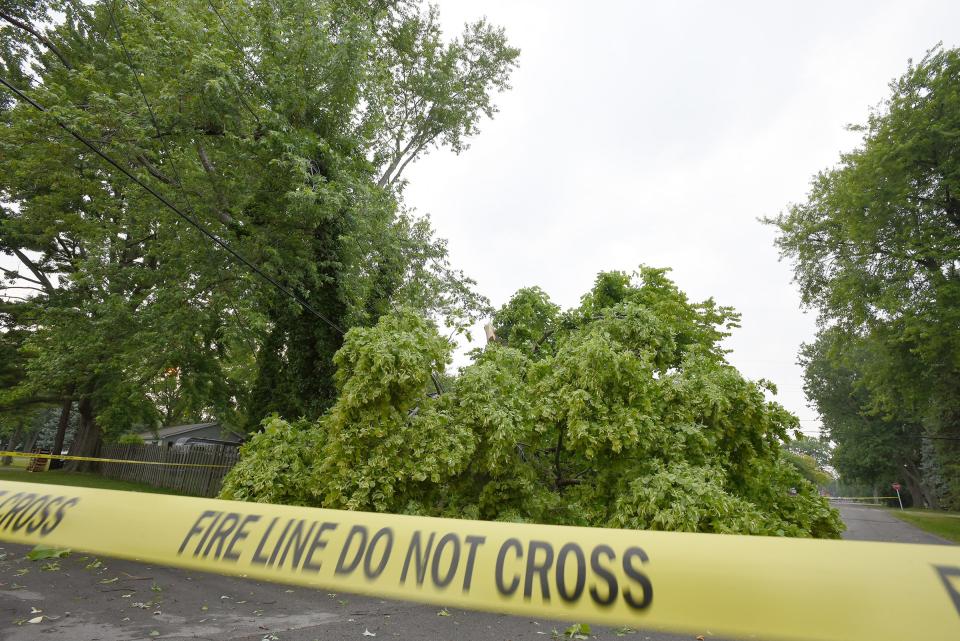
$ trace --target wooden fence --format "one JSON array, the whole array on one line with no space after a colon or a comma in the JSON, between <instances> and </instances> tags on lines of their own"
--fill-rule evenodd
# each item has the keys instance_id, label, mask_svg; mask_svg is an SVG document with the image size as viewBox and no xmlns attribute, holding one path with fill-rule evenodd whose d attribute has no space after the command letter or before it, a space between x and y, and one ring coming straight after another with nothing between
<instances>
[{"instance_id":1,"label":"wooden fence","mask_svg":"<svg viewBox=\"0 0 960 641\"><path fill-rule=\"evenodd\" d=\"M113 479L136 482L173 490L182 495L214 497L218 494L223 478L238 460L238 448L222 446L204 446L170 447L159 445L102 445L98 457L127 460L217 466L225 467L199 467L168 465L147 465L132 463L100 463L100 474Z\"/></svg>"}]
</instances>

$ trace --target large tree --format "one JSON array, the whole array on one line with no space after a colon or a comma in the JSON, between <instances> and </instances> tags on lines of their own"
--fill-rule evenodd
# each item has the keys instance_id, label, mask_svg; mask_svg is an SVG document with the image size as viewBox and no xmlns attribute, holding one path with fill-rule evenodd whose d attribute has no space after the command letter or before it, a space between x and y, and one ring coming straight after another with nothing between
<instances>
[{"instance_id":1,"label":"large tree","mask_svg":"<svg viewBox=\"0 0 960 641\"><path fill-rule=\"evenodd\" d=\"M931 441L930 452L953 479L943 497L949 504L960 507L960 471L956 466L960 436L960 51L937 47L891 84L891 95L857 130L863 131L863 145L841 157L839 165L817 175L808 198L771 222L779 228L778 244L783 256L793 260L804 303L818 310L824 332L830 332L831 350L852 364L858 351L867 350L871 358L858 360L856 388L863 397L859 404L864 415L881 417L886 425L909 430L908 439ZM849 438L871 440L866 432ZM840 441L840 453L852 446Z\"/></svg>"},{"instance_id":2,"label":"large tree","mask_svg":"<svg viewBox=\"0 0 960 641\"><path fill-rule=\"evenodd\" d=\"M845 484L869 487L875 493L888 493L891 483L902 481L916 504L938 506L938 499L930 484L923 479L921 450L922 440L918 438L916 426L906 423L898 416L882 412L875 408L869 387L864 382L865 373L871 369L876 354L870 341L851 337L836 327L820 332L815 342L802 348L801 361L805 369L805 392L822 417L824 436L837 443L830 460Z\"/></svg>"},{"instance_id":3,"label":"large tree","mask_svg":"<svg viewBox=\"0 0 960 641\"><path fill-rule=\"evenodd\" d=\"M316 418L333 400L334 355L349 327L373 324L387 310L405 303L461 329L486 306L469 279L449 266L444 242L434 237L428 222L402 209L402 169L436 145L462 150L483 115L493 115L492 94L505 88L517 54L499 30L482 21L468 25L458 38L443 39L433 9L412 1L317 0L82 1L0 5L3 28L2 74L48 109L47 115L5 97L0 109L0 251L18 260L10 287L33 287L35 322L26 326L30 392L76 398L82 421L77 443L89 450L102 435L130 429L131 424L211 416L254 427L267 412ZM78 132L260 268L299 301L256 275L56 125L58 120Z\"/></svg>"}]
</instances>

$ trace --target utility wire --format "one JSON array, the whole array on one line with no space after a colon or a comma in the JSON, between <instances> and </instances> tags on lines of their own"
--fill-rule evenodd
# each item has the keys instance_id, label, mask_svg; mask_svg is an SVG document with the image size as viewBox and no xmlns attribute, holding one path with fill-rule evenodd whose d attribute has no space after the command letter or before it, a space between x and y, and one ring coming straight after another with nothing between
<instances>
[{"instance_id":1,"label":"utility wire","mask_svg":"<svg viewBox=\"0 0 960 641\"><path fill-rule=\"evenodd\" d=\"M285 287L261 269L234 250L224 241L207 229L197 220L179 209L158 192L132 174L84 137L71 129L54 116L57 125L117 169L229 253L237 260L251 269L265 280L276 287L343 336L346 332L334 322L312 307L305 299ZM116 0L112 1L110 11L110 20L148 112L170 162L178 188L183 195L183 184L166 140L162 133L155 113L139 78L139 73L125 44L118 24L115 17ZM258 71L248 60L242 47L211 0L207 0L208 5L218 19L227 36L233 43L245 64L254 75L266 86ZM22 100L24 100L41 112L48 113L46 109L20 91L1 76L0 82ZM431 370L430 377L438 394L443 394L445 390L437 374ZM259 118L239 92L238 99L259 123Z\"/></svg>"},{"instance_id":2,"label":"utility wire","mask_svg":"<svg viewBox=\"0 0 960 641\"><path fill-rule=\"evenodd\" d=\"M51 115L58 126L149 193L215 243L226 251L238 261L249 268L266 281L281 291L340 334L346 334L342 328L313 307L303 298L280 283L256 265L244 257L216 235L203 226L199 221L182 211L157 191L138 178L83 136L70 128L57 118ZM42 113L50 115L44 107L23 93L1 75L0 82L19 99L28 103ZM437 374L431 370L430 377L438 393L443 394L444 388Z\"/></svg>"},{"instance_id":3,"label":"utility wire","mask_svg":"<svg viewBox=\"0 0 960 641\"><path fill-rule=\"evenodd\" d=\"M341 334L345 333L343 329L309 304L305 299L286 287L235 250L193 217L183 212L160 193L138 178L82 135L74 131L55 116L51 116L58 126L157 199L167 207L231 255L238 261L249 268L266 281L291 298L322 321ZM47 109L22 92L1 75L0 82L19 99L28 103L40 112L50 115Z\"/></svg>"}]
</instances>

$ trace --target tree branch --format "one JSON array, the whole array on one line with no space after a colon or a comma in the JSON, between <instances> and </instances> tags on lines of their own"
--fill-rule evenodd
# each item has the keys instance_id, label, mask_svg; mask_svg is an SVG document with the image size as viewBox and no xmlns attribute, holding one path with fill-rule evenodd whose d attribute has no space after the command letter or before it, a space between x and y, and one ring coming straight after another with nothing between
<instances>
[{"instance_id":1,"label":"tree branch","mask_svg":"<svg viewBox=\"0 0 960 641\"><path fill-rule=\"evenodd\" d=\"M0 267L0 271L7 277L15 279L22 280L33 283L39 285L44 285L39 281L22 275L17 271L16 271Z\"/></svg>"},{"instance_id":2,"label":"tree branch","mask_svg":"<svg viewBox=\"0 0 960 641\"><path fill-rule=\"evenodd\" d=\"M235 222L233 218L226 210L226 205L225 200L218 186L218 178L215 167L207 155L205 150L201 142L197 140L197 149L201 164L210 181L219 204L217 212L219 219L225 224L229 225Z\"/></svg>"},{"instance_id":3,"label":"tree branch","mask_svg":"<svg viewBox=\"0 0 960 641\"><path fill-rule=\"evenodd\" d=\"M55 289L48 278L33 262L30 258L19 249L15 248L11 248L13 252L22 263L36 276L40 283L48 292L51 292Z\"/></svg>"},{"instance_id":4,"label":"tree branch","mask_svg":"<svg viewBox=\"0 0 960 641\"><path fill-rule=\"evenodd\" d=\"M174 181L165 175L148 160L145 155L141 154L134 158L155 178L168 185L175 185Z\"/></svg>"},{"instance_id":5,"label":"tree branch","mask_svg":"<svg viewBox=\"0 0 960 641\"><path fill-rule=\"evenodd\" d=\"M8 23L25 31L31 34L47 47L50 51L56 55L64 66L70 71L73 67L66 58L52 42L46 37L27 23L23 22L1 10L0 11L0 17Z\"/></svg>"}]
</instances>

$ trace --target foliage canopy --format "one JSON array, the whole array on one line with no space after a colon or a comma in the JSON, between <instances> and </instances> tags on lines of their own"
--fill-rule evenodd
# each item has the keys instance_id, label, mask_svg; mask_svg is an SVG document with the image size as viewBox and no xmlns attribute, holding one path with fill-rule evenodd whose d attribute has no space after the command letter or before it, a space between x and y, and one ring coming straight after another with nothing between
<instances>
[{"instance_id":1,"label":"foliage canopy","mask_svg":"<svg viewBox=\"0 0 960 641\"><path fill-rule=\"evenodd\" d=\"M711 300L692 304L660 269L643 268L633 276L618 272L601 273L578 307L562 313L539 288L522 289L493 317L498 340L475 352L444 395L427 395L429 370L448 361L452 345L416 312L406 309L383 317L375 327L351 330L336 358L338 397L331 409L315 424L292 426L304 457L315 461L309 484L271 472L269 460L283 439L262 436L243 447L241 460L225 481L223 497L262 501L265 492L293 492L293 502L339 508L519 521L669 530L830 537L842 530L839 518L817 491L783 456L780 444L799 423L784 408L765 399L765 386L745 380L727 361L720 343L739 316Z\"/></svg>"},{"instance_id":2,"label":"foliage canopy","mask_svg":"<svg viewBox=\"0 0 960 641\"><path fill-rule=\"evenodd\" d=\"M864 132L862 146L840 158L839 166L816 175L808 198L771 222L779 228L778 245L783 255L793 261L804 302L819 311L822 329L815 343L805 348L807 390L823 416L830 437L838 443L836 468L850 480L874 484L904 481L918 504L960 506L960 301L960 51L937 47L890 84L891 96L857 130Z\"/></svg>"}]
</instances>

